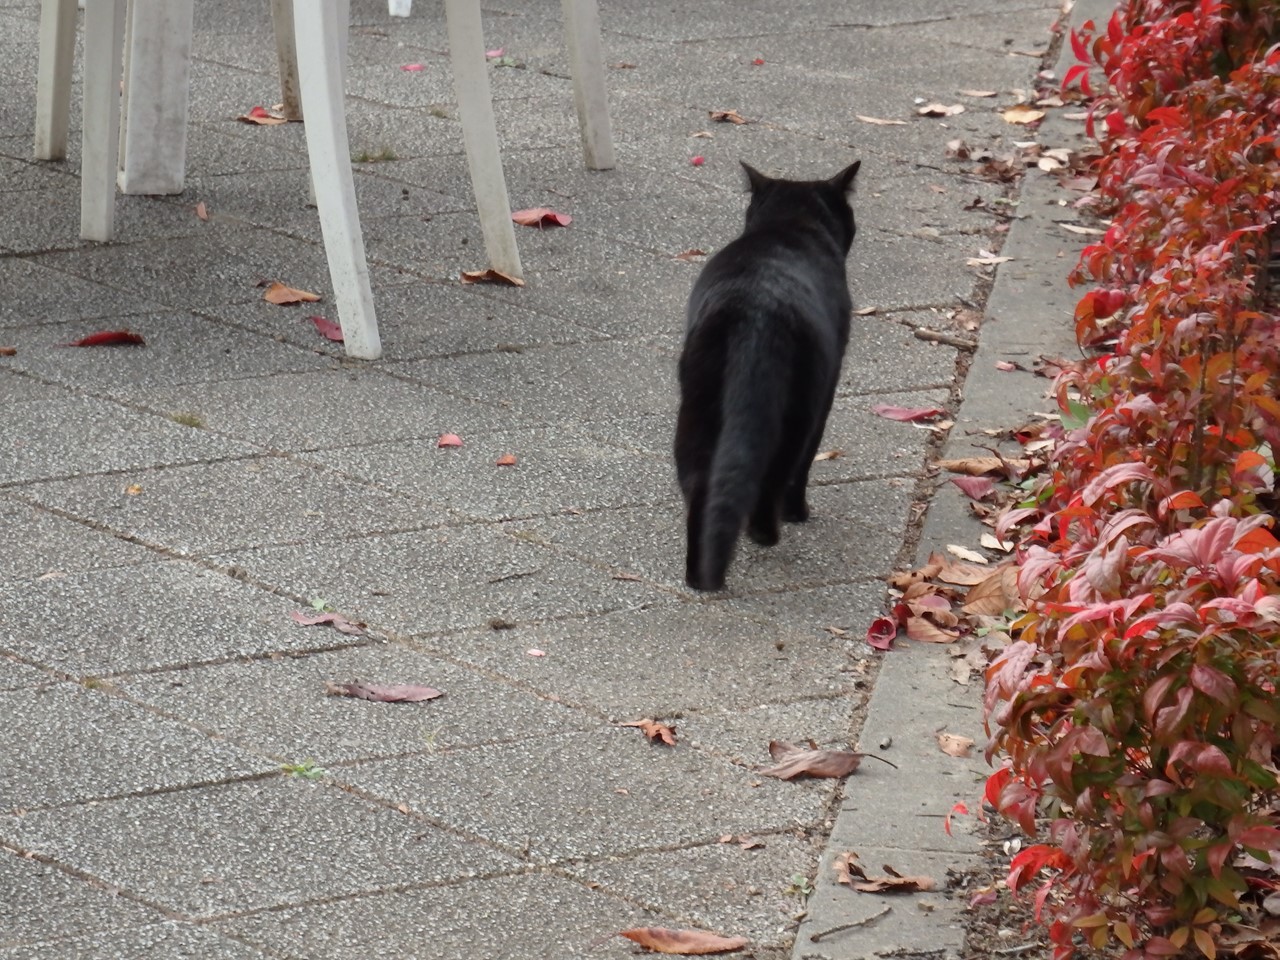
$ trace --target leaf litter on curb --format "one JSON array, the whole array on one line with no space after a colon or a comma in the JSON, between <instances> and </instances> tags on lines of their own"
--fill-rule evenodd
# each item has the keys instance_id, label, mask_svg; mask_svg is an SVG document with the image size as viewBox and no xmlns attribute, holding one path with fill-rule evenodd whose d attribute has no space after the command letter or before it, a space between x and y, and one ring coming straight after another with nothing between
<instances>
[{"instance_id":1,"label":"leaf litter on curb","mask_svg":"<svg viewBox=\"0 0 1280 960\"><path fill-rule=\"evenodd\" d=\"M414 684L383 684L360 682L335 682L325 681L325 695L349 697L378 702L422 702L443 696L443 692L430 687Z\"/></svg>"},{"instance_id":2,"label":"leaf litter on curb","mask_svg":"<svg viewBox=\"0 0 1280 960\"><path fill-rule=\"evenodd\" d=\"M907 125L907 121L898 119L888 119L862 115L855 115L856 119L862 122L874 125Z\"/></svg>"},{"instance_id":3,"label":"leaf litter on curb","mask_svg":"<svg viewBox=\"0 0 1280 960\"><path fill-rule=\"evenodd\" d=\"M763 775L785 780L790 780L799 776L808 776L818 778L843 778L857 770L863 758L869 756L894 766L891 762L874 755L854 752L849 750L819 749L812 740L805 746L782 741L769 741L769 751L776 764L758 771Z\"/></svg>"},{"instance_id":4,"label":"leaf litter on curb","mask_svg":"<svg viewBox=\"0 0 1280 960\"><path fill-rule=\"evenodd\" d=\"M676 730L675 726L668 725L651 718L647 718L637 721L621 723L618 725L624 727L637 728L652 742L674 747L676 743Z\"/></svg>"},{"instance_id":5,"label":"leaf litter on curb","mask_svg":"<svg viewBox=\"0 0 1280 960\"><path fill-rule=\"evenodd\" d=\"M240 121L249 124L267 126L283 124L289 122L286 118L259 105L251 108L247 113L236 118Z\"/></svg>"},{"instance_id":6,"label":"leaf litter on curb","mask_svg":"<svg viewBox=\"0 0 1280 960\"><path fill-rule=\"evenodd\" d=\"M936 882L933 878L922 875L910 876L901 874L888 865L881 866L886 875L881 877L869 877L859 862L858 854L852 851L847 851L837 855L832 865L838 883L848 886L859 892L876 893L909 893L933 891L936 887Z\"/></svg>"},{"instance_id":7,"label":"leaf litter on curb","mask_svg":"<svg viewBox=\"0 0 1280 960\"><path fill-rule=\"evenodd\" d=\"M468 271L461 271L460 280L463 285L469 285L481 283L493 283L521 287L525 286L525 281L492 268L482 270Z\"/></svg>"},{"instance_id":8,"label":"leaf litter on curb","mask_svg":"<svg viewBox=\"0 0 1280 960\"><path fill-rule=\"evenodd\" d=\"M320 295L307 291L291 287L279 281L265 281L266 289L263 295L263 300L278 305L290 305L305 302L316 302L322 299Z\"/></svg>"},{"instance_id":9,"label":"leaf litter on curb","mask_svg":"<svg viewBox=\"0 0 1280 960\"><path fill-rule=\"evenodd\" d=\"M618 931L620 935L651 951L672 955L706 955L736 951L746 946L750 941L744 937L725 937L711 932L693 929L676 929L653 927L641 927Z\"/></svg>"},{"instance_id":10,"label":"leaf litter on curb","mask_svg":"<svg viewBox=\"0 0 1280 960\"><path fill-rule=\"evenodd\" d=\"M942 408L937 406L917 407L906 407L884 404L878 404L872 407L872 412L881 417L902 422L921 422L935 419L947 412Z\"/></svg>"},{"instance_id":11,"label":"leaf litter on curb","mask_svg":"<svg viewBox=\"0 0 1280 960\"><path fill-rule=\"evenodd\" d=\"M290 618L300 626L331 625L341 633L355 636L364 635L367 625L361 622L351 620L340 613L332 612L320 612L314 613L298 610L290 613Z\"/></svg>"},{"instance_id":12,"label":"leaf litter on curb","mask_svg":"<svg viewBox=\"0 0 1280 960\"><path fill-rule=\"evenodd\" d=\"M936 736L939 747L943 753L956 758L969 758L976 743L972 738L947 732L938 732Z\"/></svg>"},{"instance_id":13,"label":"leaf litter on curb","mask_svg":"<svg viewBox=\"0 0 1280 960\"><path fill-rule=\"evenodd\" d=\"M573 220L572 216L542 207L512 211L511 218L516 224L534 227L557 226L568 226Z\"/></svg>"},{"instance_id":14,"label":"leaf litter on curb","mask_svg":"<svg viewBox=\"0 0 1280 960\"><path fill-rule=\"evenodd\" d=\"M146 342L142 335L127 329L123 330L102 331L87 335L74 341L58 344L62 347L136 346L145 346Z\"/></svg>"}]
</instances>

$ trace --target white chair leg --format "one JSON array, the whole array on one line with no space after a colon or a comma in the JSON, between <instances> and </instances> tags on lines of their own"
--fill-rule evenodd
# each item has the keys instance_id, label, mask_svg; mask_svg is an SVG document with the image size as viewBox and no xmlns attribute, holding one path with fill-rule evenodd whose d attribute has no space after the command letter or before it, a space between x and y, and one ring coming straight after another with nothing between
<instances>
[{"instance_id":1,"label":"white chair leg","mask_svg":"<svg viewBox=\"0 0 1280 960\"><path fill-rule=\"evenodd\" d=\"M389 15L393 17L410 17L412 0L388 0Z\"/></svg>"},{"instance_id":2,"label":"white chair leg","mask_svg":"<svg viewBox=\"0 0 1280 960\"><path fill-rule=\"evenodd\" d=\"M34 156L43 160L60 160L66 157L77 10L75 0L42 0L39 29L39 48Z\"/></svg>"},{"instance_id":3,"label":"white chair leg","mask_svg":"<svg viewBox=\"0 0 1280 960\"><path fill-rule=\"evenodd\" d=\"M194 0L129 0L125 48L125 79L121 126L121 155L119 185L124 194L178 194L184 188Z\"/></svg>"},{"instance_id":4,"label":"white chair leg","mask_svg":"<svg viewBox=\"0 0 1280 960\"><path fill-rule=\"evenodd\" d=\"M609 116L597 0L562 0L563 19L575 100L586 167L599 170L615 168L616 161Z\"/></svg>"},{"instance_id":5,"label":"white chair leg","mask_svg":"<svg viewBox=\"0 0 1280 960\"><path fill-rule=\"evenodd\" d=\"M106 242L113 238L115 193L119 146L120 88L123 72L122 54L124 42L125 0L90 0L85 9L84 45L81 185L81 238Z\"/></svg>"},{"instance_id":6,"label":"white chair leg","mask_svg":"<svg viewBox=\"0 0 1280 960\"><path fill-rule=\"evenodd\" d=\"M304 119L299 95L298 64L295 37L293 0L271 0L271 13L276 44L282 104L282 114L288 119L297 121Z\"/></svg>"},{"instance_id":7,"label":"white chair leg","mask_svg":"<svg viewBox=\"0 0 1280 960\"><path fill-rule=\"evenodd\" d=\"M347 30L347 21L339 18L341 4L330 0L294 0L294 24L298 55L300 97L307 117L305 129L312 176L336 304L348 355L362 359L376 359L382 354L355 195L346 125L339 36Z\"/></svg>"},{"instance_id":8,"label":"white chair leg","mask_svg":"<svg viewBox=\"0 0 1280 960\"><path fill-rule=\"evenodd\" d=\"M483 235L491 267L519 279L522 273L500 154L492 103L478 0L445 0L451 60L464 141Z\"/></svg>"}]
</instances>

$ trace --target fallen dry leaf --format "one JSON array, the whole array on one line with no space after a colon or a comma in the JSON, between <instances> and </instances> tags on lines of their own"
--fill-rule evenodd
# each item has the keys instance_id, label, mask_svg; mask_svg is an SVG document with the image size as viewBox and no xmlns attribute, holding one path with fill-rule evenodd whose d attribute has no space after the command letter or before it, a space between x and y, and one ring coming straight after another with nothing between
<instances>
[{"instance_id":1,"label":"fallen dry leaf","mask_svg":"<svg viewBox=\"0 0 1280 960\"><path fill-rule=\"evenodd\" d=\"M945 413L945 409L935 406L909 408L884 404L878 404L872 407L872 412L879 416L896 421L909 422L916 422L932 420Z\"/></svg>"},{"instance_id":2,"label":"fallen dry leaf","mask_svg":"<svg viewBox=\"0 0 1280 960\"><path fill-rule=\"evenodd\" d=\"M862 122L874 125L906 125L907 121L899 119L887 119L862 115L855 115L855 118Z\"/></svg>"},{"instance_id":3,"label":"fallen dry leaf","mask_svg":"<svg viewBox=\"0 0 1280 960\"><path fill-rule=\"evenodd\" d=\"M1038 110L1026 105L1022 104L1007 109L1001 112L1001 117L1010 123L1023 125L1032 123L1041 119L1046 115L1044 110Z\"/></svg>"},{"instance_id":4,"label":"fallen dry leaf","mask_svg":"<svg viewBox=\"0 0 1280 960\"><path fill-rule=\"evenodd\" d=\"M209 218L208 210L204 201L199 201L194 208L195 215L201 220L206 222Z\"/></svg>"},{"instance_id":5,"label":"fallen dry leaf","mask_svg":"<svg viewBox=\"0 0 1280 960\"><path fill-rule=\"evenodd\" d=\"M124 491L125 495L132 496L138 496L143 492L143 488L140 484L135 483L127 485Z\"/></svg>"},{"instance_id":6,"label":"fallen dry leaf","mask_svg":"<svg viewBox=\"0 0 1280 960\"><path fill-rule=\"evenodd\" d=\"M301 610L290 612L290 618L300 626L309 626L330 624L340 632L350 635L363 635L367 624L350 620L342 614L330 612L313 613Z\"/></svg>"},{"instance_id":7,"label":"fallen dry leaf","mask_svg":"<svg viewBox=\"0 0 1280 960\"><path fill-rule=\"evenodd\" d=\"M344 337L340 324L319 315L313 315L304 318L312 323L317 332L328 340L336 342L344 342Z\"/></svg>"},{"instance_id":8,"label":"fallen dry leaf","mask_svg":"<svg viewBox=\"0 0 1280 960\"><path fill-rule=\"evenodd\" d=\"M544 207L512 211L511 218L514 222L521 225L542 227L549 226L568 226L572 221L572 216Z\"/></svg>"},{"instance_id":9,"label":"fallen dry leaf","mask_svg":"<svg viewBox=\"0 0 1280 960\"><path fill-rule=\"evenodd\" d=\"M981 554L960 545L952 544L946 546L947 551L958 557L971 563L984 564L988 563L987 558Z\"/></svg>"},{"instance_id":10,"label":"fallen dry leaf","mask_svg":"<svg viewBox=\"0 0 1280 960\"><path fill-rule=\"evenodd\" d=\"M525 285L525 280L504 273L495 269L490 268L485 270L469 271L462 271L460 275L461 284L467 285L481 283L495 283L521 287Z\"/></svg>"},{"instance_id":11,"label":"fallen dry leaf","mask_svg":"<svg viewBox=\"0 0 1280 960\"><path fill-rule=\"evenodd\" d=\"M1020 471L1030 468L1030 461L1025 459L1006 459L994 456L978 456L956 459L946 459L935 461L935 466L950 472L967 474L977 476L989 473L1005 472L1008 466Z\"/></svg>"},{"instance_id":12,"label":"fallen dry leaf","mask_svg":"<svg viewBox=\"0 0 1280 960\"><path fill-rule=\"evenodd\" d=\"M769 752L776 762L773 766L760 770L762 775L788 780L801 776L828 778L843 778L858 769L863 755L849 750L820 750L812 743L807 747L780 741L769 741Z\"/></svg>"},{"instance_id":13,"label":"fallen dry leaf","mask_svg":"<svg viewBox=\"0 0 1280 960\"><path fill-rule=\"evenodd\" d=\"M929 117L949 117L965 112L965 106L961 104L946 105L934 102L922 106L917 109L917 114Z\"/></svg>"},{"instance_id":14,"label":"fallen dry leaf","mask_svg":"<svg viewBox=\"0 0 1280 960\"><path fill-rule=\"evenodd\" d=\"M867 316L874 315L879 308L872 306L857 309L852 312L856 316Z\"/></svg>"},{"instance_id":15,"label":"fallen dry leaf","mask_svg":"<svg viewBox=\"0 0 1280 960\"><path fill-rule=\"evenodd\" d=\"M968 737L946 732L940 732L936 734L939 747L947 755L958 758L965 758L969 757L975 744L974 740Z\"/></svg>"},{"instance_id":16,"label":"fallen dry leaf","mask_svg":"<svg viewBox=\"0 0 1280 960\"><path fill-rule=\"evenodd\" d=\"M826 461L840 458L844 455L844 451L840 449L831 449L833 450L822 451L815 455L814 462Z\"/></svg>"},{"instance_id":17,"label":"fallen dry leaf","mask_svg":"<svg viewBox=\"0 0 1280 960\"><path fill-rule=\"evenodd\" d=\"M911 616L907 618L905 627L908 638L920 642L944 644L954 643L960 636L960 631L941 626L928 616Z\"/></svg>"},{"instance_id":18,"label":"fallen dry leaf","mask_svg":"<svg viewBox=\"0 0 1280 960\"><path fill-rule=\"evenodd\" d=\"M247 114L237 117L238 121L256 125L277 125L287 123L287 119L277 113L272 112L261 106L254 106Z\"/></svg>"},{"instance_id":19,"label":"fallen dry leaf","mask_svg":"<svg viewBox=\"0 0 1280 960\"><path fill-rule=\"evenodd\" d=\"M984 580L991 575L992 568L988 566L966 563L957 563L939 554L934 554L941 562L940 568L936 574L936 578L942 583L959 586L971 586Z\"/></svg>"},{"instance_id":20,"label":"fallen dry leaf","mask_svg":"<svg viewBox=\"0 0 1280 960\"><path fill-rule=\"evenodd\" d=\"M966 259L966 265L973 266L992 266L1011 261L1015 258L1008 256L999 256L985 250L981 250L978 256L972 257Z\"/></svg>"},{"instance_id":21,"label":"fallen dry leaf","mask_svg":"<svg viewBox=\"0 0 1280 960\"><path fill-rule=\"evenodd\" d=\"M704 258L706 254L704 250L693 248L674 255L673 259L690 262Z\"/></svg>"},{"instance_id":22,"label":"fallen dry leaf","mask_svg":"<svg viewBox=\"0 0 1280 960\"><path fill-rule=\"evenodd\" d=\"M463 446L463 441L458 435L451 433L445 433L440 436L437 442L437 448L454 448Z\"/></svg>"},{"instance_id":23,"label":"fallen dry leaf","mask_svg":"<svg viewBox=\"0 0 1280 960\"><path fill-rule=\"evenodd\" d=\"M910 892L926 892L935 889L936 883L930 876L903 876L887 864L882 866L887 876L879 877L869 877L858 861L858 855L850 850L837 855L832 865L838 883L846 885L857 891L873 893Z\"/></svg>"},{"instance_id":24,"label":"fallen dry leaf","mask_svg":"<svg viewBox=\"0 0 1280 960\"><path fill-rule=\"evenodd\" d=\"M546 656L546 652L540 649L532 648L526 651L526 654L531 657L540 658Z\"/></svg>"},{"instance_id":25,"label":"fallen dry leaf","mask_svg":"<svg viewBox=\"0 0 1280 960\"><path fill-rule=\"evenodd\" d=\"M142 346L146 344L143 335L127 330L114 330L112 331L102 331L87 335L77 340L57 345L64 347L132 346Z\"/></svg>"},{"instance_id":26,"label":"fallen dry leaf","mask_svg":"<svg viewBox=\"0 0 1280 960\"><path fill-rule=\"evenodd\" d=\"M1017 568L1011 563L1005 563L991 570L988 576L972 586L962 602L962 610L968 614L982 616L1001 616L1008 610L1020 610L1026 608L1017 587Z\"/></svg>"},{"instance_id":27,"label":"fallen dry leaf","mask_svg":"<svg viewBox=\"0 0 1280 960\"><path fill-rule=\"evenodd\" d=\"M997 91L969 89L962 89L957 92L962 95L978 98L987 98L997 96Z\"/></svg>"},{"instance_id":28,"label":"fallen dry leaf","mask_svg":"<svg viewBox=\"0 0 1280 960\"><path fill-rule=\"evenodd\" d=\"M513 454L508 454L500 455L495 462L495 466L512 466L517 464L517 457Z\"/></svg>"},{"instance_id":29,"label":"fallen dry leaf","mask_svg":"<svg viewBox=\"0 0 1280 960\"><path fill-rule=\"evenodd\" d=\"M747 118L743 117L734 109L728 110L712 110L707 112L712 121L729 123L737 125L742 125L752 122Z\"/></svg>"},{"instance_id":30,"label":"fallen dry leaf","mask_svg":"<svg viewBox=\"0 0 1280 960\"><path fill-rule=\"evenodd\" d=\"M646 718L638 721L622 723L619 726L638 728L651 741L673 747L676 743L676 728L650 718Z\"/></svg>"},{"instance_id":31,"label":"fallen dry leaf","mask_svg":"<svg viewBox=\"0 0 1280 960\"><path fill-rule=\"evenodd\" d=\"M1106 231L1100 229L1065 223L1058 223L1066 231L1079 235L1090 236L1104 236Z\"/></svg>"},{"instance_id":32,"label":"fallen dry leaf","mask_svg":"<svg viewBox=\"0 0 1280 960\"><path fill-rule=\"evenodd\" d=\"M290 305L303 302L316 302L322 299L319 295L308 291L292 288L279 281L272 281L268 285L263 295L263 300L278 305Z\"/></svg>"},{"instance_id":33,"label":"fallen dry leaf","mask_svg":"<svg viewBox=\"0 0 1280 960\"><path fill-rule=\"evenodd\" d=\"M0 356L15 356L18 348L10 346L0 346Z\"/></svg>"},{"instance_id":34,"label":"fallen dry leaf","mask_svg":"<svg viewBox=\"0 0 1280 960\"><path fill-rule=\"evenodd\" d=\"M649 950L671 955L706 955L736 951L750 943L746 937L726 937L705 931L693 929L676 929L653 927L641 927L619 931L619 935L627 938Z\"/></svg>"},{"instance_id":35,"label":"fallen dry leaf","mask_svg":"<svg viewBox=\"0 0 1280 960\"><path fill-rule=\"evenodd\" d=\"M865 640L871 647L884 651L890 650L897 633L897 624L893 619L886 617L881 617L874 620L868 628Z\"/></svg>"},{"instance_id":36,"label":"fallen dry leaf","mask_svg":"<svg viewBox=\"0 0 1280 960\"><path fill-rule=\"evenodd\" d=\"M990 533L984 532L979 539L980 545L989 549L998 550L1002 552L1008 553L1012 551L1015 545L1012 542L1000 540Z\"/></svg>"},{"instance_id":37,"label":"fallen dry leaf","mask_svg":"<svg viewBox=\"0 0 1280 960\"><path fill-rule=\"evenodd\" d=\"M971 499L979 501L985 500L993 494L995 489L993 480L985 476L963 475L949 478L951 483L955 485Z\"/></svg>"},{"instance_id":38,"label":"fallen dry leaf","mask_svg":"<svg viewBox=\"0 0 1280 960\"><path fill-rule=\"evenodd\" d=\"M378 702L422 702L442 696L442 692L433 688L412 684L379 684L359 682L345 682L339 683L325 681L325 693L330 696L344 696Z\"/></svg>"}]
</instances>

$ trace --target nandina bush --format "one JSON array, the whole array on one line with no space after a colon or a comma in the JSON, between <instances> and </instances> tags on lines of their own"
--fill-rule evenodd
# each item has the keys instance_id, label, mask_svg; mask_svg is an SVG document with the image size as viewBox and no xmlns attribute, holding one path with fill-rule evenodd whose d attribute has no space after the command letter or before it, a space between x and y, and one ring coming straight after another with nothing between
<instances>
[{"instance_id":1,"label":"nandina bush","mask_svg":"<svg viewBox=\"0 0 1280 960\"><path fill-rule=\"evenodd\" d=\"M1021 524L1019 585L1031 608L1012 626L1018 638L988 669L986 701L991 756L1002 759L986 790L988 799L1040 841L1015 856L1008 883L1014 891L1036 884L1036 914L1048 924L1058 959L1086 943L1098 948L1122 945L1128 956L1167 956L1194 949L1212 958L1223 920L1239 909L1250 883L1271 883L1247 865L1280 849L1280 701L1280 543L1270 531L1280 433L1280 319L1266 298L1266 269L1280 189L1280 56L1270 4L1129 0L1100 32L1090 24L1071 38L1077 55L1107 78L1092 105L1103 154L1094 202L1111 223L1102 239L1084 250L1072 282L1092 284L1076 308L1077 335L1090 356L1056 385L1067 429L1034 496L1002 521ZM1065 78L1093 95L1084 63Z\"/></svg>"}]
</instances>

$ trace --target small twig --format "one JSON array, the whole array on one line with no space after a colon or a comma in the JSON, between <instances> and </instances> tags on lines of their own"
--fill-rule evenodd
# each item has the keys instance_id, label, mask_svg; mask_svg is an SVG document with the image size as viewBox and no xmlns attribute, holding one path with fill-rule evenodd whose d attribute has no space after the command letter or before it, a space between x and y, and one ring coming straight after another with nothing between
<instances>
[{"instance_id":1,"label":"small twig","mask_svg":"<svg viewBox=\"0 0 1280 960\"><path fill-rule=\"evenodd\" d=\"M895 769L899 769L896 764L882 757L870 753L861 754L865 758L869 758L876 759L889 765Z\"/></svg>"},{"instance_id":2,"label":"small twig","mask_svg":"<svg viewBox=\"0 0 1280 960\"><path fill-rule=\"evenodd\" d=\"M892 907L888 905L878 912L861 920L841 925L810 935L810 941L815 942L832 935L867 925L877 920L890 912Z\"/></svg>"},{"instance_id":3,"label":"small twig","mask_svg":"<svg viewBox=\"0 0 1280 960\"><path fill-rule=\"evenodd\" d=\"M963 349L969 350L976 349L977 343L970 339L956 335L921 327L922 328L913 328L913 333L916 338L927 341L937 342Z\"/></svg>"},{"instance_id":4,"label":"small twig","mask_svg":"<svg viewBox=\"0 0 1280 960\"><path fill-rule=\"evenodd\" d=\"M488 579L488 583L493 584L535 575L543 571L541 567L536 569L523 571Z\"/></svg>"},{"instance_id":5,"label":"small twig","mask_svg":"<svg viewBox=\"0 0 1280 960\"><path fill-rule=\"evenodd\" d=\"M1029 952L1045 945L1037 943L1031 943L1013 947L1000 948L991 950L991 953L998 955L1016 955Z\"/></svg>"}]
</instances>

